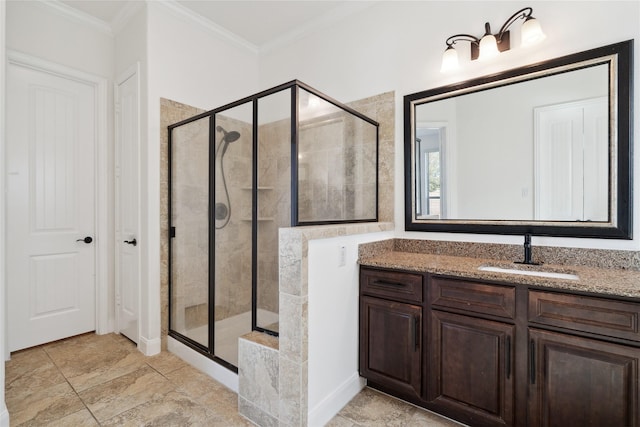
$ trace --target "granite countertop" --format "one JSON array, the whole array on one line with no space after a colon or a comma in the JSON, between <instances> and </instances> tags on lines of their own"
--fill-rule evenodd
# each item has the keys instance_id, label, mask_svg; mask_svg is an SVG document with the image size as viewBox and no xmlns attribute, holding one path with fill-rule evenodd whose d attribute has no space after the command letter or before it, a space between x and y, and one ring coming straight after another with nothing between
<instances>
[{"instance_id":1,"label":"granite countertop","mask_svg":"<svg viewBox=\"0 0 640 427\"><path fill-rule=\"evenodd\" d=\"M546 264L539 266L526 266L507 261L491 259L392 251L387 251L367 257L363 257L358 261L362 265L367 266L400 269L404 270L503 282L511 284L520 284L547 288L569 290L640 299L640 271L632 270L588 267L583 266ZM482 266L491 266L510 269L542 271L577 275L579 279L573 280L478 270Z\"/></svg>"}]
</instances>

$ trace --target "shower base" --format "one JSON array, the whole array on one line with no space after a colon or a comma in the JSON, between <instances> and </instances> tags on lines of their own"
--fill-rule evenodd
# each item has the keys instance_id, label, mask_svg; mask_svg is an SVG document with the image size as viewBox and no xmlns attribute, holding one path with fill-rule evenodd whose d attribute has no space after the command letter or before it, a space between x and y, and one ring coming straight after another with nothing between
<instances>
[{"instance_id":1,"label":"shower base","mask_svg":"<svg viewBox=\"0 0 640 427\"><path fill-rule=\"evenodd\" d=\"M251 311L246 312L224 319L215 322L215 335L214 352L216 356L237 367L238 361L238 338L243 335L251 332ZM186 335L200 343L208 343L208 325L203 325L186 331ZM268 324L278 324L278 314L266 310L258 309L258 318L262 321Z\"/></svg>"}]
</instances>

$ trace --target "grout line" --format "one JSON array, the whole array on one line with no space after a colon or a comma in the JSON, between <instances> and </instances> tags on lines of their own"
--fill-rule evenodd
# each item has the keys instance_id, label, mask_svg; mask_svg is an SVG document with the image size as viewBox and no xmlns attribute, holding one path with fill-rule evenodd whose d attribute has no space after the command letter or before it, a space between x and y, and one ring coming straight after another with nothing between
<instances>
[{"instance_id":1,"label":"grout line","mask_svg":"<svg viewBox=\"0 0 640 427\"><path fill-rule=\"evenodd\" d=\"M70 387L78 399L96 422L100 426L101 424L82 398L80 396L78 392L58 365L52 356L47 350L46 345L42 345L42 349L46 355ZM65 415L68 416L80 412L80 410L71 414Z\"/></svg>"}]
</instances>

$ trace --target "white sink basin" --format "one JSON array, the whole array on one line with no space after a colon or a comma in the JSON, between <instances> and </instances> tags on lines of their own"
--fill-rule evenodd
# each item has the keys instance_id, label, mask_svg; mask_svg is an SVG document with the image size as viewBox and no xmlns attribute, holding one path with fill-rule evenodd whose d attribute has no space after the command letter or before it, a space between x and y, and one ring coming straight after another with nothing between
<instances>
[{"instance_id":1,"label":"white sink basin","mask_svg":"<svg viewBox=\"0 0 640 427\"><path fill-rule=\"evenodd\" d=\"M491 266L480 266L477 270L503 273L544 277L572 280L579 280L578 276L574 274L548 271L531 270L527 270L514 268L506 268Z\"/></svg>"}]
</instances>

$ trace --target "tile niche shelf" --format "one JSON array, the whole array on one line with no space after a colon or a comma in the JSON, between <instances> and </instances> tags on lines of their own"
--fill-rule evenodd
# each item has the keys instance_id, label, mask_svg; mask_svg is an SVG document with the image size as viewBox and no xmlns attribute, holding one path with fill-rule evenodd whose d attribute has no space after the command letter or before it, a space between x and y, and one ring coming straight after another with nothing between
<instances>
[{"instance_id":1,"label":"tile niche shelf","mask_svg":"<svg viewBox=\"0 0 640 427\"><path fill-rule=\"evenodd\" d=\"M258 186L257 189L259 191L271 191L275 189L273 186ZM275 221L275 218L271 217L259 217L256 219L260 222L265 221ZM247 222L251 222L253 218L245 216L241 218L241 221ZM251 191L254 189L250 186L246 186L241 188L242 190Z\"/></svg>"}]
</instances>

